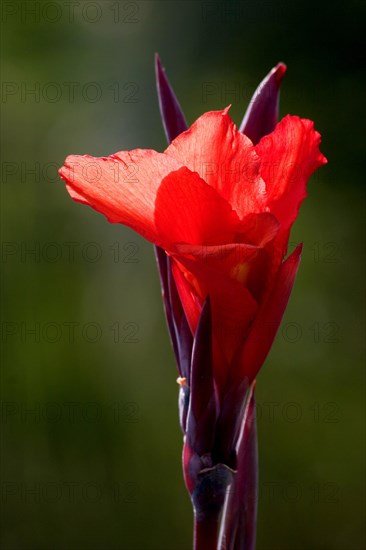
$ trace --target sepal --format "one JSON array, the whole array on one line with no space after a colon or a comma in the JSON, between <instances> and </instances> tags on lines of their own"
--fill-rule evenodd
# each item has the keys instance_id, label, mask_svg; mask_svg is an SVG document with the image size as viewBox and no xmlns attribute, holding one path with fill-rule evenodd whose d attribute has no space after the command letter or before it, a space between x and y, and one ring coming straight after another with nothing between
<instances>
[{"instance_id":1,"label":"sepal","mask_svg":"<svg viewBox=\"0 0 366 550\"><path fill-rule=\"evenodd\" d=\"M190 402L188 411L186 432L189 444L194 451L200 456L211 452L214 442L218 406L214 383L213 370L212 343L212 325L210 301L208 297L203 306L194 340L192 354L190 389Z\"/></svg>"},{"instance_id":2,"label":"sepal","mask_svg":"<svg viewBox=\"0 0 366 550\"><path fill-rule=\"evenodd\" d=\"M246 395L250 384L246 377L239 383L234 379L229 379L220 409L220 414L217 422L216 435L214 450L214 455L217 462L223 462L232 468L236 468L236 457L235 448L240 432Z\"/></svg>"}]
</instances>

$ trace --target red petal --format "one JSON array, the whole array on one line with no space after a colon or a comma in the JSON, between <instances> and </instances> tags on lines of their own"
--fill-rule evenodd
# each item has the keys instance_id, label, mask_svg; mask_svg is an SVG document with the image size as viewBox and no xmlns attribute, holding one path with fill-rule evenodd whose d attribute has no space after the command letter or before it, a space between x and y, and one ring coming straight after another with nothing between
<instances>
[{"instance_id":1,"label":"red petal","mask_svg":"<svg viewBox=\"0 0 366 550\"><path fill-rule=\"evenodd\" d=\"M268 207L281 223L281 228L287 229L297 217L299 207L306 194L306 185L309 178L316 168L327 162L325 157L319 152L320 134L314 130L313 124L310 120L288 115L277 125L275 130L270 135L263 137L255 149L261 159L261 174L266 184L268 199Z\"/></svg>"},{"instance_id":2,"label":"red petal","mask_svg":"<svg viewBox=\"0 0 366 550\"><path fill-rule=\"evenodd\" d=\"M119 152L107 158L95 158L87 155L83 156L68 156L64 165L59 171L61 178L66 181L67 189L74 200L85 203L107 216L110 222L128 225L150 241L157 242L157 236L154 223L154 215L156 194L162 179L169 173L180 168L181 164L170 157L151 150L138 150L128 152Z\"/></svg>"},{"instance_id":3,"label":"red petal","mask_svg":"<svg viewBox=\"0 0 366 550\"><path fill-rule=\"evenodd\" d=\"M259 175L259 160L252 143L246 136L240 133L225 110L205 113L185 132L179 135L166 150L166 154L178 160L192 171L196 171L208 184L216 189L231 205L241 219L246 213L264 211L265 185Z\"/></svg>"},{"instance_id":4,"label":"red petal","mask_svg":"<svg viewBox=\"0 0 366 550\"><path fill-rule=\"evenodd\" d=\"M264 246L274 239L278 232L280 226L276 217L269 213L261 213L259 214L249 214L245 216L240 225L240 230L236 240L239 242L243 242L259 246Z\"/></svg>"},{"instance_id":5,"label":"red petal","mask_svg":"<svg viewBox=\"0 0 366 550\"><path fill-rule=\"evenodd\" d=\"M181 280L176 284L180 289L182 302L193 333L196 329L197 307L192 304L192 295L196 296L195 301L202 303L208 294L211 302L214 338L222 350L227 363L229 363L245 337L257 310L257 304L245 284L245 280L257 256L258 248L250 245L234 244L214 247L209 247L177 245L174 251L174 256L187 283L182 293L183 284ZM216 370L222 368L216 364L215 378L219 379L220 375ZM188 283L191 287L188 292ZM176 270L173 274L176 278Z\"/></svg>"},{"instance_id":6,"label":"red petal","mask_svg":"<svg viewBox=\"0 0 366 550\"><path fill-rule=\"evenodd\" d=\"M238 216L231 207L217 192L200 178L198 174L184 167L171 173L164 178L158 190L155 207L155 223L159 237L164 244L164 248L169 250L174 243L207 244L218 244L233 241L235 232L239 224Z\"/></svg>"},{"instance_id":7,"label":"red petal","mask_svg":"<svg viewBox=\"0 0 366 550\"><path fill-rule=\"evenodd\" d=\"M300 244L281 266L273 289L261 307L248 335L239 355L239 359L235 368L236 372L232 373L234 377L237 376L239 381L246 377L250 380L254 379L266 358L278 329L285 310L293 287L301 256L302 244Z\"/></svg>"},{"instance_id":8,"label":"red petal","mask_svg":"<svg viewBox=\"0 0 366 550\"><path fill-rule=\"evenodd\" d=\"M197 293L184 275L182 271L178 266L176 262L172 262L172 271L178 292L192 335L195 334L203 303L203 299L198 297Z\"/></svg>"}]
</instances>

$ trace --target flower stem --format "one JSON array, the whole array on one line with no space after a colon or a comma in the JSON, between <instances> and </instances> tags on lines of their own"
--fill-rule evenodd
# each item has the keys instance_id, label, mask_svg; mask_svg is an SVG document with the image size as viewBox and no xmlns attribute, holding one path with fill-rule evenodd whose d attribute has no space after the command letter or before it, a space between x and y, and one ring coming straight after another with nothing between
<instances>
[{"instance_id":1,"label":"flower stem","mask_svg":"<svg viewBox=\"0 0 366 550\"><path fill-rule=\"evenodd\" d=\"M210 515L203 518L198 518L195 514L194 523L194 550L217 550L218 524L218 516L214 515Z\"/></svg>"}]
</instances>

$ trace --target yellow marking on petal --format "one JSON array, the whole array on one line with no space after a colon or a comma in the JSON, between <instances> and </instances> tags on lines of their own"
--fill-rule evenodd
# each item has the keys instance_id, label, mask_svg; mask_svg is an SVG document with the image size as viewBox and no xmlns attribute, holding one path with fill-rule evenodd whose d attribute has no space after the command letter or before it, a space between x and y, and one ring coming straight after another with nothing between
<instances>
[{"instance_id":1,"label":"yellow marking on petal","mask_svg":"<svg viewBox=\"0 0 366 550\"><path fill-rule=\"evenodd\" d=\"M249 264L245 262L242 262L233 267L230 273L231 277L241 283L245 283L249 273Z\"/></svg>"},{"instance_id":2,"label":"yellow marking on petal","mask_svg":"<svg viewBox=\"0 0 366 550\"><path fill-rule=\"evenodd\" d=\"M178 384L178 385L182 386L186 386L187 384L187 378L183 377L178 377L176 381Z\"/></svg>"}]
</instances>

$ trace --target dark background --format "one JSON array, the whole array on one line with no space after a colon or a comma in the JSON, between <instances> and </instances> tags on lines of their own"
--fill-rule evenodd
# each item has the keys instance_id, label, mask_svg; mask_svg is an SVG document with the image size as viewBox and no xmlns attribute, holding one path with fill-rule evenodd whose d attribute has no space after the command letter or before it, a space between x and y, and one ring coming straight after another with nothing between
<instances>
[{"instance_id":1,"label":"dark background","mask_svg":"<svg viewBox=\"0 0 366 550\"><path fill-rule=\"evenodd\" d=\"M363 280L363 153L364 77L362 66L365 2L266 1L220 2L188 1L77 1L2 2L2 264L2 381L1 544L5 550L189 549L191 544L191 507L181 476L181 435L178 423L176 373L162 310L159 285L151 245L126 228L108 224L103 216L71 201L56 173L68 153L104 156L123 149L152 148L161 151L166 147L155 92L153 56L158 51L190 124L205 111L232 105L231 114L238 125L258 81L280 60L289 65L281 93L281 116L292 113L312 119L323 137L322 150L330 162L311 179L308 198L292 233L292 243L304 241L304 251L296 285L279 334L257 382L260 458L258 550L362 550L365 546Z\"/></svg>"}]
</instances>

